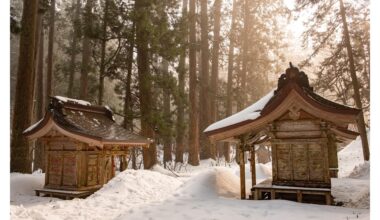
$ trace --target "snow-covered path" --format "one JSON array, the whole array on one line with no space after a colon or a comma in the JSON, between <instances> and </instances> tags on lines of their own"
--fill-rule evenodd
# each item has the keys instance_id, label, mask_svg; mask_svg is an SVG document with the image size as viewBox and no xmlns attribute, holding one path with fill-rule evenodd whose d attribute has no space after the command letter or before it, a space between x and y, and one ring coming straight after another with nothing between
<instances>
[{"instance_id":1,"label":"snow-covered path","mask_svg":"<svg viewBox=\"0 0 380 220\"><path fill-rule=\"evenodd\" d=\"M41 198L30 195L30 200L25 200L27 197L17 197L24 199L24 204L33 201L27 208L15 204L11 206L11 219L144 219L254 219L355 219L369 219L369 210L319 205L302 204L288 201L261 201L239 200L239 180L232 168L216 167L207 167L189 177L172 177L159 172L142 170L137 171L128 170L119 174L100 190L93 195L86 199L77 199L69 201L55 200L46 202L46 198ZM36 199L42 199L40 203L35 203Z\"/></svg>"},{"instance_id":2,"label":"snow-covered path","mask_svg":"<svg viewBox=\"0 0 380 220\"><path fill-rule=\"evenodd\" d=\"M272 220L303 219L369 219L369 210L363 209L355 209L332 206L304 204L294 202L277 200L273 201L262 201L242 200L236 199L239 195L238 178L231 173L231 171L225 168L215 168L198 174L190 179L166 200L164 202L154 203L140 207L133 207L116 219L163 219L167 220L188 219L208 219L259 219Z\"/></svg>"},{"instance_id":3,"label":"snow-covered path","mask_svg":"<svg viewBox=\"0 0 380 220\"><path fill-rule=\"evenodd\" d=\"M306 219L320 220L332 219L336 220L363 219L369 219L369 178L370 164L362 160L360 139L358 138L339 153L340 178L332 179L332 193L336 201L343 202L346 207L307 204L278 200L264 201L240 200L239 167L235 164L225 167L216 166L215 161L205 160L198 167L187 167L186 172L175 175L159 166L155 166L152 170L127 170L119 174L98 191L86 199L77 199L65 201L54 198L38 197L34 196L34 189L43 187L44 179L44 174L11 174L11 219L34 219L43 220L66 219L92 220L125 219L163 219L167 220L190 219L196 220L201 219L249 219L266 220L279 219L283 220ZM270 164L256 164L257 182L271 176ZM249 166L247 163L246 174L247 193L249 192L250 178Z\"/></svg>"}]
</instances>

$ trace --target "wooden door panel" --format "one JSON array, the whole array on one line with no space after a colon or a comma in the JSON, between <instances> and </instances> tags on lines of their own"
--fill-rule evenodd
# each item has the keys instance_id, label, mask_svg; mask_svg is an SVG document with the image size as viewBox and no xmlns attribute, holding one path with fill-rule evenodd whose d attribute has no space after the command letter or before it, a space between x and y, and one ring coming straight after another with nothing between
<instances>
[{"instance_id":1,"label":"wooden door panel","mask_svg":"<svg viewBox=\"0 0 380 220\"><path fill-rule=\"evenodd\" d=\"M291 158L290 145L288 144L279 144L281 145L277 145L277 170L278 180L287 180L291 179L292 169L291 162Z\"/></svg>"},{"instance_id":2,"label":"wooden door panel","mask_svg":"<svg viewBox=\"0 0 380 220\"><path fill-rule=\"evenodd\" d=\"M68 186L76 186L77 184L77 158L76 154L65 154L63 158L63 185Z\"/></svg>"},{"instance_id":3,"label":"wooden door panel","mask_svg":"<svg viewBox=\"0 0 380 220\"><path fill-rule=\"evenodd\" d=\"M307 153L307 146L300 144L293 144L292 147L293 167L294 168L293 173L294 180L299 181L307 181L309 178L308 166Z\"/></svg>"},{"instance_id":4,"label":"wooden door panel","mask_svg":"<svg viewBox=\"0 0 380 220\"><path fill-rule=\"evenodd\" d=\"M324 168L325 160L322 147L321 145L316 143L311 143L313 144L309 144L308 149L309 147L309 156L310 176L310 181L324 181Z\"/></svg>"}]
</instances>

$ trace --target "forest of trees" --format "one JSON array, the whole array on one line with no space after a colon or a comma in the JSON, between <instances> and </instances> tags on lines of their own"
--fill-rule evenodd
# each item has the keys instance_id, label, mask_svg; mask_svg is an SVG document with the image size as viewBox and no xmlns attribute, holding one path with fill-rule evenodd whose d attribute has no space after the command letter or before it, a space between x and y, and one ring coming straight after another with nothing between
<instances>
[{"instance_id":1,"label":"forest of trees","mask_svg":"<svg viewBox=\"0 0 380 220\"><path fill-rule=\"evenodd\" d=\"M364 114L357 120L363 141L365 158L369 160L369 152L364 130L369 126L370 84L369 0L351 2L340 0L324 0L318 1L296 0L292 9L281 1L271 0L64 0L11 0L10 30L11 36L11 172L32 172L32 161L34 170L43 167L43 147L39 141L29 143L22 134L25 129L42 118L51 96L57 95L86 100L96 105L109 105L117 116L117 120L128 130L156 140L148 149L134 150L130 153L132 168L139 169L136 158L142 154L143 166L146 170L162 160L165 167L181 163L198 165L200 159L215 159L224 158L226 162L232 161L233 146L210 143L202 132L208 125L243 109L263 96L275 87L279 76L285 69L293 54L289 54L289 43L284 26L291 22L301 14L307 12L309 16L306 22L302 45L306 51L297 51L302 60L292 61L301 68L306 68L307 74L314 74L312 84L318 93L336 102L364 109Z\"/></svg>"}]
</instances>

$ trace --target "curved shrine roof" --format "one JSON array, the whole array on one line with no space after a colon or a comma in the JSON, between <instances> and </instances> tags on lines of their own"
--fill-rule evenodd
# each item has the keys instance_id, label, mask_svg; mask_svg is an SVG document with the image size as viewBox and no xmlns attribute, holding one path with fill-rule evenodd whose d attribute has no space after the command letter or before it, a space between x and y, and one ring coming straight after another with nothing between
<instances>
[{"instance_id":1,"label":"curved shrine roof","mask_svg":"<svg viewBox=\"0 0 380 220\"><path fill-rule=\"evenodd\" d=\"M44 118L24 131L24 135L30 138L35 138L40 137L47 133L51 128L46 127L55 125L54 126L65 131L67 136L73 135L73 139L83 137L89 142L94 141L94 143L103 144L138 145L147 145L152 142L150 139L128 131L116 123L114 120L113 114L109 107L98 106L94 106L87 102L81 100L69 99L64 97L56 96L51 98L51 102L45 115Z\"/></svg>"},{"instance_id":2,"label":"curved shrine roof","mask_svg":"<svg viewBox=\"0 0 380 220\"><path fill-rule=\"evenodd\" d=\"M277 119L280 115L273 112L279 112L279 108L285 108L286 104L285 102L299 102L302 106L308 106L309 109L316 110L315 111L308 112L317 117L323 118L324 117L333 121L335 120L346 123L355 123L355 119L361 110L330 101L315 93L309 83L307 75L291 65L291 67L287 69L285 73L280 76L277 89L270 92L263 97L258 101L245 109L226 118L216 122L207 127L204 131L205 134L209 136L214 136L232 130L236 130L235 134L241 134L245 130L266 124ZM232 137L227 135L223 135L223 139Z\"/></svg>"}]
</instances>

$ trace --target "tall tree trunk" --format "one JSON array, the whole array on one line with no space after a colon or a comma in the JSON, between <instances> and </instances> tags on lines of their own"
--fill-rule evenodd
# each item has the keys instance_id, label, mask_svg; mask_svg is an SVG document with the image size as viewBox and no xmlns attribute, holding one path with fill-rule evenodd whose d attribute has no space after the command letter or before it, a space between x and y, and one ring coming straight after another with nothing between
<instances>
[{"instance_id":1,"label":"tall tree trunk","mask_svg":"<svg viewBox=\"0 0 380 220\"><path fill-rule=\"evenodd\" d=\"M213 29L214 36L213 47L212 58L211 79L211 93L210 102L211 100L210 116L211 122L215 122L217 119L217 101L216 103L217 95L217 87L219 62L219 57L220 35L220 20L221 10L222 0L215 0L214 5L214 31Z\"/></svg>"},{"instance_id":2,"label":"tall tree trunk","mask_svg":"<svg viewBox=\"0 0 380 220\"><path fill-rule=\"evenodd\" d=\"M73 6L75 3L75 11L72 36L71 48L70 61L70 65L69 69L70 71L69 76L69 80L67 94L68 97L73 97L74 77L75 77L76 61L77 49L79 29L80 10L81 6L81 2L80 0L76 0L76 4L75 2L74 4L75 0L73 0Z\"/></svg>"},{"instance_id":3,"label":"tall tree trunk","mask_svg":"<svg viewBox=\"0 0 380 220\"><path fill-rule=\"evenodd\" d=\"M220 34L220 20L222 0L215 0L214 5L214 28L213 32L214 34L213 47L212 58L211 77L211 81L210 98L210 122L215 122L217 119L218 112L217 99L218 78L219 58ZM211 156L212 154L215 159L216 151L220 151L220 147L216 147L216 145L214 144L210 144L211 150Z\"/></svg>"},{"instance_id":4,"label":"tall tree trunk","mask_svg":"<svg viewBox=\"0 0 380 220\"><path fill-rule=\"evenodd\" d=\"M52 88L53 80L53 61L54 41L55 19L55 0L51 0L50 12L49 27L49 36L48 45L47 64L47 73L46 92L46 97L45 99L46 103L49 103L49 97L53 95Z\"/></svg>"},{"instance_id":5,"label":"tall tree trunk","mask_svg":"<svg viewBox=\"0 0 380 220\"><path fill-rule=\"evenodd\" d=\"M206 136L203 132L205 128L209 125L210 119L210 101L209 80L209 55L208 32L208 21L207 4L207 0L200 0L201 14L201 62L200 81L201 85L200 96L200 119L199 117L200 123L200 143L201 147L200 158L205 159L211 158L215 159L215 152L213 152L212 147Z\"/></svg>"},{"instance_id":6,"label":"tall tree trunk","mask_svg":"<svg viewBox=\"0 0 380 220\"><path fill-rule=\"evenodd\" d=\"M171 97L169 85L166 82L163 89L163 111L164 121L166 125L165 128L163 140L164 157L163 159L165 168L166 166L166 162L168 162L172 161L172 140L171 142L172 136L172 128L171 120L170 99ZM162 63L163 74L164 80L167 80L171 78L169 71L169 64L168 62L165 58Z\"/></svg>"},{"instance_id":7,"label":"tall tree trunk","mask_svg":"<svg viewBox=\"0 0 380 220\"><path fill-rule=\"evenodd\" d=\"M368 61L367 59L367 55L364 43L362 38L359 35L359 43L361 48L363 52L363 60L364 62L363 67L364 65L363 76L365 81L365 85L363 85L364 88L362 89L365 89L365 92L362 93L364 93L367 100L370 101L370 66L368 65L370 57L368 55Z\"/></svg>"},{"instance_id":8,"label":"tall tree trunk","mask_svg":"<svg viewBox=\"0 0 380 220\"><path fill-rule=\"evenodd\" d=\"M189 100L190 104L189 109L189 117L190 121L189 130L189 156L188 163L194 166L199 166L199 133L198 122L199 124L198 116L197 84L196 63L196 16L195 12L196 0L189 0L189 36L190 40L189 55Z\"/></svg>"},{"instance_id":9,"label":"tall tree trunk","mask_svg":"<svg viewBox=\"0 0 380 220\"><path fill-rule=\"evenodd\" d=\"M82 45L82 63L81 67L80 88L80 93L79 97L82 99L87 99L88 97L88 76L90 65L91 48L90 47L90 37L92 30L92 20L91 16L93 4L93 0L87 0L85 8L85 14L84 18L85 26L84 35Z\"/></svg>"},{"instance_id":10,"label":"tall tree trunk","mask_svg":"<svg viewBox=\"0 0 380 220\"><path fill-rule=\"evenodd\" d=\"M37 57L36 79L35 88L37 88L35 92L36 106L36 112L35 116L36 120L40 120L43 116L44 112L44 103L43 84L44 76L43 78L44 60L44 32L42 24L43 24L43 16L44 12L39 10L44 10L39 8L38 17L38 24L36 34L38 31L38 42L35 47L38 48ZM35 143L34 151L33 170L42 169L40 170L44 171L44 147L41 141L37 140ZM43 7L40 2L40 7Z\"/></svg>"},{"instance_id":11,"label":"tall tree trunk","mask_svg":"<svg viewBox=\"0 0 380 220\"><path fill-rule=\"evenodd\" d=\"M247 74L248 51L248 38L249 26L251 26L250 21L250 1L252 0L245 0L244 3L244 20L243 39L243 45L242 49L243 53L242 62L241 77L240 75L241 81L241 92L240 97L241 95L241 100L239 103L238 110L242 110L245 106L247 101L246 80Z\"/></svg>"},{"instance_id":12,"label":"tall tree trunk","mask_svg":"<svg viewBox=\"0 0 380 220\"><path fill-rule=\"evenodd\" d=\"M103 23L102 32L103 32L101 44L101 58L100 69L99 80L98 99L98 104L101 105L103 104L104 88L105 68L105 55L106 51L107 35L107 29L108 9L108 0L105 0L104 15L103 19Z\"/></svg>"},{"instance_id":13,"label":"tall tree trunk","mask_svg":"<svg viewBox=\"0 0 380 220\"><path fill-rule=\"evenodd\" d=\"M133 52L135 41L135 21L134 23L133 21L131 34L129 39L128 58L126 62L127 62L127 77L125 87L124 108L124 127L132 132L133 132L133 114L132 110L133 106L132 101L132 91L131 93L132 76L133 56ZM130 149L131 155L132 168L136 170L137 169L136 160L136 149L137 148L133 147Z\"/></svg>"},{"instance_id":14,"label":"tall tree trunk","mask_svg":"<svg viewBox=\"0 0 380 220\"><path fill-rule=\"evenodd\" d=\"M177 123L176 128L177 132L176 139L176 153L175 162L183 163L184 143L185 127L184 123L185 105L185 80L186 70L185 66L186 60L186 55L188 39L188 26L186 25L188 20L187 15L187 10L188 0L183 0L182 11L182 18L186 19L183 26L183 30L184 34L183 39L184 39L181 46L181 52L179 60L178 75L178 97L177 104L178 102L177 111Z\"/></svg>"},{"instance_id":15,"label":"tall tree trunk","mask_svg":"<svg viewBox=\"0 0 380 220\"><path fill-rule=\"evenodd\" d=\"M352 80L352 84L354 89L354 98L357 108L362 109L362 104L360 96L359 85L356 74L354 59L350 39L348 27L346 20L345 8L344 7L343 0L339 0L340 4L340 12L342 19L344 31L344 38L345 44L347 51L349 60L349 64L350 72ZM358 122L358 126L362 143L363 152L364 158L367 162L370 158L370 154L369 147L366 130L363 112L362 110L357 120Z\"/></svg>"},{"instance_id":16,"label":"tall tree trunk","mask_svg":"<svg viewBox=\"0 0 380 220\"><path fill-rule=\"evenodd\" d=\"M232 100L233 96L232 91L232 83L233 77L234 63L234 59L235 37L235 30L236 24L235 24L237 9L237 5L236 0L233 0L233 3L231 23L229 38L229 42L228 61L228 71L227 92L227 101L226 112L226 116L230 116L232 113ZM224 155L226 162L230 162L231 161L230 154L230 145L227 141L224 145Z\"/></svg>"},{"instance_id":17,"label":"tall tree trunk","mask_svg":"<svg viewBox=\"0 0 380 220\"><path fill-rule=\"evenodd\" d=\"M31 169L30 150L28 141L22 134L23 130L30 126L32 115L34 86L35 60L35 32L38 31L36 27L37 20L38 0L24 0L22 19L21 23L22 27L20 35L20 42L18 66L14 110L11 139L11 172L31 173Z\"/></svg>"},{"instance_id":18,"label":"tall tree trunk","mask_svg":"<svg viewBox=\"0 0 380 220\"><path fill-rule=\"evenodd\" d=\"M151 110L152 98L152 94L151 89L152 85L150 73L149 68L149 55L148 50L149 36L149 32L147 29L147 25L149 22L149 10L151 2L147 0L140 0L135 2L136 16L137 14L136 23L136 36L137 58L138 74L140 102L141 122L141 135L154 139L154 132L152 122L152 114ZM148 149L144 148L143 150L144 168L149 169L155 164L157 160L156 155L156 148L155 143L152 143Z\"/></svg>"}]
</instances>

